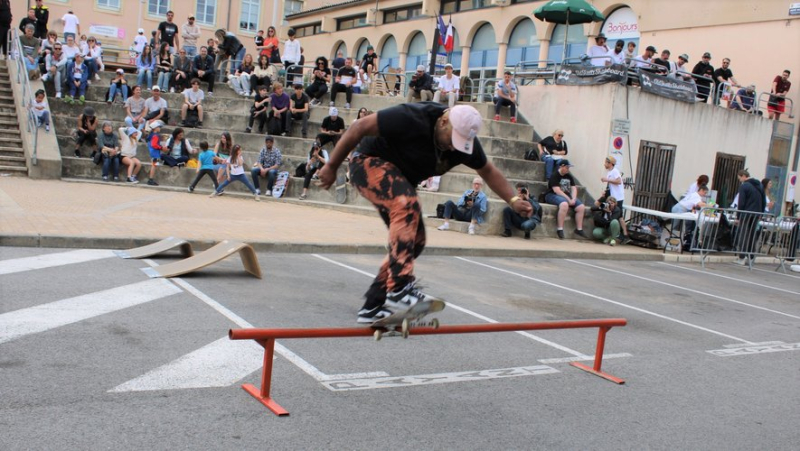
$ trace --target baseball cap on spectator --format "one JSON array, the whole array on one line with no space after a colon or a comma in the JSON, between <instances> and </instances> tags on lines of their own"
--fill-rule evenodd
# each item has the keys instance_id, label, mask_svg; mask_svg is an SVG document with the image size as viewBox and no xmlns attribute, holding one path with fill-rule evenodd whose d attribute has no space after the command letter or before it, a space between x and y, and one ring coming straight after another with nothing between
<instances>
[{"instance_id":1,"label":"baseball cap on spectator","mask_svg":"<svg viewBox=\"0 0 800 451\"><path fill-rule=\"evenodd\" d=\"M162 121L158 120L155 121L149 125L150 130L162 127L165 125Z\"/></svg>"},{"instance_id":2,"label":"baseball cap on spectator","mask_svg":"<svg viewBox=\"0 0 800 451\"><path fill-rule=\"evenodd\" d=\"M329 112L329 116L338 116L338 109L335 107L330 107Z\"/></svg>"},{"instance_id":3,"label":"baseball cap on spectator","mask_svg":"<svg viewBox=\"0 0 800 451\"><path fill-rule=\"evenodd\" d=\"M705 52L703 55L703 58L711 58L711 54L709 52Z\"/></svg>"},{"instance_id":4,"label":"baseball cap on spectator","mask_svg":"<svg viewBox=\"0 0 800 451\"><path fill-rule=\"evenodd\" d=\"M425 70L425 66L421 65L418 65L416 69L418 73L419 72L424 72Z\"/></svg>"},{"instance_id":5,"label":"baseball cap on spectator","mask_svg":"<svg viewBox=\"0 0 800 451\"><path fill-rule=\"evenodd\" d=\"M116 71L117 74L124 74L124 70L120 68L119 67Z\"/></svg>"},{"instance_id":6,"label":"baseball cap on spectator","mask_svg":"<svg viewBox=\"0 0 800 451\"><path fill-rule=\"evenodd\" d=\"M607 40L606 36L603 33L599 33L595 38L595 40L603 39Z\"/></svg>"},{"instance_id":7,"label":"baseball cap on spectator","mask_svg":"<svg viewBox=\"0 0 800 451\"><path fill-rule=\"evenodd\" d=\"M620 40L622 39L616 41L616 45L614 45L620 47L624 46L624 40Z\"/></svg>"},{"instance_id":8,"label":"baseball cap on spectator","mask_svg":"<svg viewBox=\"0 0 800 451\"><path fill-rule=\"evenodd\" d=\"M453 68L452 64L448 63L443 67L446 69L448 68L453 69Z\"/></svg>"},{"instance_id":9,"label":"baseball cap on spectator","mask_svg":"<svg viewBox=\"0 0 800 451\"><path fill-rule=\"evenodd\" d=\"M374 50L374 47L372 45L368 45L367 49L365 50Z\"/></svg>"},{"instance_id":10,"label":"baseball cap on spectator","mask_svg":"<svg viewBox=\"0 0 800 451\"><path fill-rule=\"evenodd\" d=\"M610 155L606 157L606 161L607 161L613 165L616 165L616 159L614 156Z\"/></svg>"},{"instance_id":11,"label":"baseball cap on spectator","mask_svg":"<svg viewBox=\"0 0 800 451\"><path fill-rule=\"evenodd\" d=\"M565 159L560 159L562 160L557 161L556 166L559 167L567 166L568 167L572 167L575 165L570 164L569 160Z\"/></svg>"},{"instance_id":12,"label":"baseball cap on spectator","mask_svg":"<svg viewBox=\"0 0 800 451\"><path fill-rule=\"evenodd\" d=\"M189 16L188 19L195 19L195 17L193 14Z\"/></svg>"},{"instance_id":13,"label":"baseball cap on spectator","mask_svg":"<svg viewBox=\"0 0 800 451\"><path fill-rule=\"evenodd\" d=\"M268 141L274 142L274 140L273 136L269 135L266 135L265 138L265 142Z\"/></svg>"},{"instance_id":14,"label":"baseball cap on spectator","mask_svg":"<svg viewBox=\"0 0 800 451\"><path fill-rule=\"evenodd\" d=\"M143 28L139 28L138 30L138 34L144 34L145 30Z\"/></svg>"},{"instance_id":15,"label":"baseball cap on spectator","mask_svg":"<svg viewBox=\"0 0 800 451\"><path fill-rule=\"evenodd\" d=\"M646 49L646 51L651 51L655 53L656 51L657 53L657 49L653 46L648 46Z\"/></svg>"},{"instance_id":16,"label":"baseball cap on spectator","mask_svg":"<svg viewBox=\"0 0 800 451\"><path fill-rule=\"evenodd\" d=\"M161 90L159 85L154 85L151 89L151 91L158 91L160 92Z\"/></svg>"},{"instance_id":17,"label":"baseball cap on spectator","mask_svg":"<svg viewBox=\"0 0 800 451\"><path fill-rule=\"evenodd\" d=\"M478 134L483 124L482 118L480 114L474 107L467 105L458 105L449 110L449 120L453 129L451 137L453 147L459 151L471 155L473 151L474 143L474 139Z\"/></svg>"},{"instance_id":18,"label":"baseball cap on spectator","mask_svg":"<svg viewBox=\"0 0 800 451\"><path fill-rule=\"evenodd\" d=\"M689 61L689 58L687 54L682 54L678 57L681 59L682 59L687 62Z\"/></svg>"}]
</instances>

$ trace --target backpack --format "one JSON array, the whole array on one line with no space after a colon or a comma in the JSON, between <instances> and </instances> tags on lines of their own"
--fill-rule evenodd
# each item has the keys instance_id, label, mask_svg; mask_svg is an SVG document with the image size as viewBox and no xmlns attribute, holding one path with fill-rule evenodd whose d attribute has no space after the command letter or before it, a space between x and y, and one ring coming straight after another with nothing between
<instances>
[{"instance_id":1,"label":"backpack","mask_svg":"<svg viewBox=\"0 0 800 451\"><path fill-rule=\"evenodd\" d=\"M184 127L195 128L198 126L199 120L199 112L195 109L187 109L186 119L184 121Z\"/></svg>"},{"instance_id":2,"label":"backpack","mask_svg":"<svg viewBox=\"0 0 800 451\"><path fill-rule=\"evenodd\" d=\"M538 150L536 148L532 148L527 151L526 151L524 155L524 159L530 161L540 161Z\"/></svg>"},{"instance_id":3,"label":"backpack","mask_svg":"<svg viewBox=\"0 0 800 451\"><path fill-rule=\"evenodd\" d=\"M439 218L443 218L444 216L444 212L445 208L444 204L438 204L436 208L436 217Z\"/></svg>"}]
</instances>

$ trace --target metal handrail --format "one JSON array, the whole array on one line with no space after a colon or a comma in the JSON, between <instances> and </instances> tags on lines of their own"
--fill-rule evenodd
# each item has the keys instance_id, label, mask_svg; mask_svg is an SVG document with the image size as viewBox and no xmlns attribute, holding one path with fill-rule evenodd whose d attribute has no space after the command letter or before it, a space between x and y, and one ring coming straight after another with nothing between
<instances>
[{"instance_id":1,"label":"metal handrail","mask_svg":"<svg viewBox=\"0 0 800 451\"><path fill-rule=\"evenodd\" d=\"M794 118L793 111L793 101L790 97L776 95L765 91L760 93L758 99L759 111L761 108L760 104L764 103L765 107L764 107L768 112L768 107L771 105L778 105L774 102L770 102L770 96L773 96L779 99L784 99L784 104L788 106L788 118ZM766 95L766 101L762 100Z\"/></svg>"},{"instance_id":2,"label":"metal handrail","mask_svg":"<svg viewBox=\"0 0 800 451\"><path fill-rule=\"evenodd\" d=\"M526 61L518 61L513 67L513 76L516 81L519 77L521 84L528 79L534 80L543 79L547 85L547 83L554 84L557 73L557 65L555 61L547 60L530 60Z\"/></svg>"},{"instance_id":3,"label":"metal handrail","mask_svg":"<svg viewBox=\"0 0 800 451\"><path fill-rule=\"evenodd\" d=\"M27 112L27 128L29 133L32 133L33 139L33 144L31 154L31 165L38 165L38 120L33 110L33 105L35 98L30 83L27 68L23 59L22 45L19 38L19 34L17 28L11 28L8 32L8 39L10 55L6 55L8 61L16 61L17 69L17 84L22 84L22 94L20 98L22 106Z\"/></svg>"}]
</instances>

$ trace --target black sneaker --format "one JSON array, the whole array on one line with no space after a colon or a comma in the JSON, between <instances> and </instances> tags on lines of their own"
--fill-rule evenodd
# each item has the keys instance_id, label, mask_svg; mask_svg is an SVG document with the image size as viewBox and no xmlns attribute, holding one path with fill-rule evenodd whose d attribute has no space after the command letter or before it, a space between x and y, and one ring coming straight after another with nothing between
<instances>
[{"instance_id":1,"label":"black sneaker","mask_svg":"<svg viewBox=\"0 0 800 451\"><path fill-rule=\"evenodd\" d=\"M197 124L197 128L202 127L203 127L203 121L199 121Z\"/></svg>"},{"instance_id":2,"label":"black sneaker","mask_svg":"<svg viewBox=\"0 0 800 451\"><path fill-rule=\"evenodd\" d=\"M158 186L158 184L155 180L151 179L149 179L147 183L148 185L153 186Z\"/></svg>"},{"instance_id":3,"label":"black sneaker","mask_svg":"<svg viewBox=\"0 0 800 451\"><path fill-rule=\"evenodd\" d=\"M82 156L79 150L75 150L74 155L74 156L78 158L82 158Z\"/></svg>"},{"instance_id":4,"label":"black sneaker","mask_svg":"<svg viewBox=\"0 0 800 451\"><path fill-rule=\"evenodd\" d=\"M586 238L586 235L583 230L574 229L574 234L581 237Z\"/></svg>"},{"instance_id":5,"label":"black sneaker","mask_svg":"<svg viewBox=\"0 0 800 451\"><path fill-rule=\"evenodd\" d=\"M512 235L512 233L510 229L506 229L502 232L501 236L504 237L511 237Z\"/></svg>"},{"instance_id":6,"label":"black sneaker","mask_svg":"<svg viewBox=\"0 0 800 451\"><path fill-rule=\"evenodd\" d=\"M391 316L393 312L381 306L379 306L371 310L361 309L358 313L357 319L357 323L364 324L371 324L377 321L385 318Z\"/></svg>"},{"instance_id":7,"label":"black sneaker","mask_svg":"<svg viewBox=\"0 0 800 451\"><path fill-rule=\"evenodd\" d=\"M438 298L423 293L415 284L415 282L411 282L398 291L387 293L386 301L386 305L397 310L405 310L410 308L420 301L429 301L438 300Z\"/></svg>"},{"instance_id":8,"label":"black sneaker","mask_svg":"<svg viewBox=\"0 0 800 451\"><path fill-rule=\"evenodd\" d=\"M525 231L524 234L524 239L530 239L531 233L530 231Z\"/></svg>"},{"instance_id":9,"label":"black sneaker","mask_svg":"<svg viewBox=\"0 0 800 451\"><path fill-rule=\"evenodd\" d=\"M245 133L250 133L252 132L252 128L251 127L247 127L245 130Z\"/></svg>"},{"instance_id":10,"label":"black sneaker","mask_svg":"<svg viewBox=\"0 0 800 451\"><path fill-rule=\"evenodd\" d=\"M557 235L559 239L563 240L565 238L563 230L557 230Z\"/></svg>"}]
</instances>

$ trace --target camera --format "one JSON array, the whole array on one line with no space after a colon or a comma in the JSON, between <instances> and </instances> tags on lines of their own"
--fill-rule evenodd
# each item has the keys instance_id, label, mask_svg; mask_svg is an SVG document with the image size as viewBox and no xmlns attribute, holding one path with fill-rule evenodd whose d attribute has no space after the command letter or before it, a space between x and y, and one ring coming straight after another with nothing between
<instances>
[{"instance_id":1,"label":"camera","mask_svg":"<svg viewBox=\"0 0 800 451\"><path fill-rule=\"evenodd\" d=\"M524 195L528 195L529 193L527 188L521 188L520 193Z\"/></svg>"},{"instance_id":2,"label":"camera","mask_svg":"<svg viewBox=\"0 0 800 451\"><path fill-rule=\"evenodd\" d=\"M600 206L602 210L608 210L609 208L609 203L607 202L602 202Z\"/></svg>"}]
</instances>

